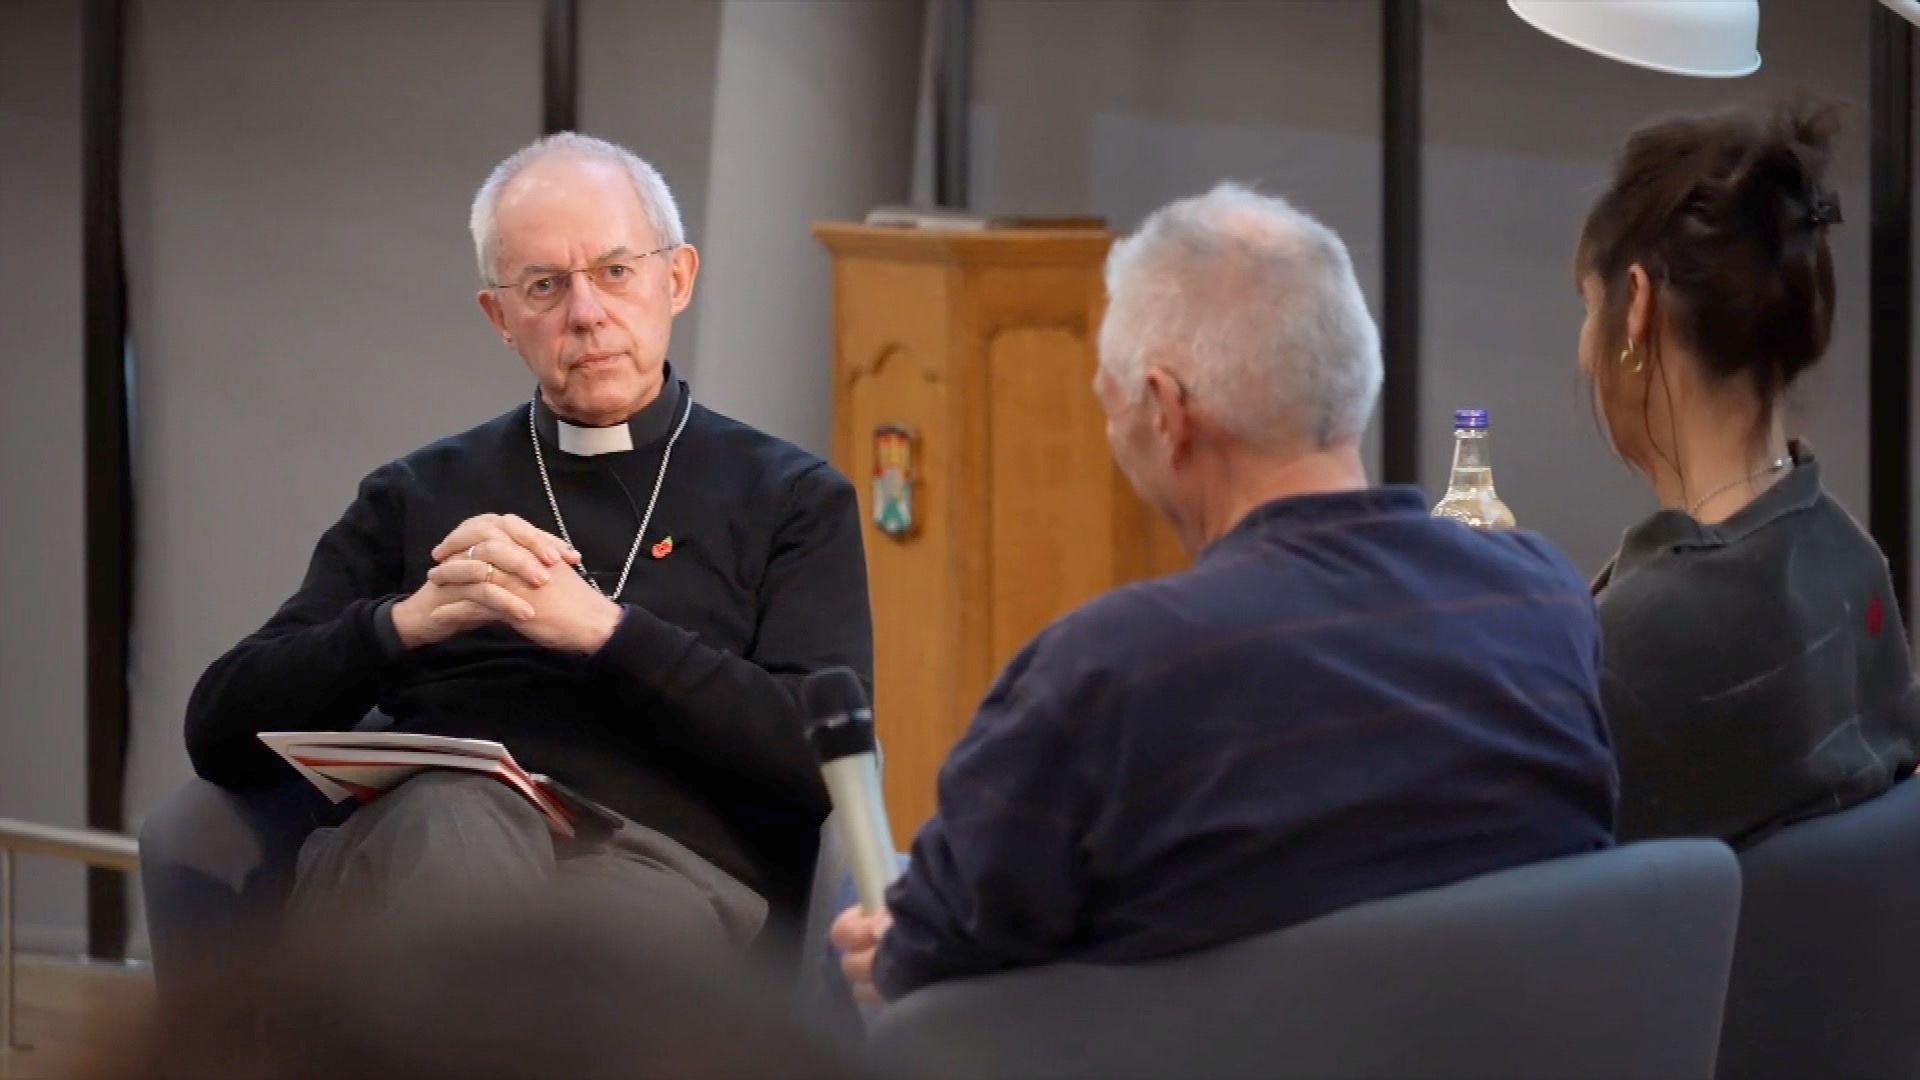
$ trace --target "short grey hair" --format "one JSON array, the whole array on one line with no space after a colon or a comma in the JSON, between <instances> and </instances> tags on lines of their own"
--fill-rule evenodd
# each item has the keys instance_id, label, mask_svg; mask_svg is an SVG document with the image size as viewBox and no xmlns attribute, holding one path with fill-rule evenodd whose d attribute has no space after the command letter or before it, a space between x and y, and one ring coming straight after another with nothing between
<instances>
[{"instance_id":1,"label":"short grey hair","mask_svg":"<svg viewBox=\"0 0 1920 1080\"><path fill-rule=\"evenodd\" d=\"M1319 449L1359 440L1372 412L1383 376L1378 334L1354 274L1349 254L1337 234L1281 197L1263 195L1226 182L1206 194L1176 201L1150 214L1137 232L1115 244L1105 264L1109 307L1100 331L1100 367L1129 396L1141 393L1148 355L1176 344L1191 356L1191 365L1172 372L1233 435L1268 449L1306 445Z\"/></svg>"},{"instance_id":2,"label":"short grey hair","mask_svg":"<svg viewBox=\"0 0 1920 1080\"><path fill-rule=\"evenodd\" d=\"M498 247L495 213L500 192L512 179L530 165L550 157L565 156L611 162L623 168L630 179L657 240L662 246L678 246L686 241L675 198L659 172L652 165L625 148L605 140L572 132L562 132L542 137L513 153L494 167L476 193L470 213L470 226L480 276L484 282L493 283L497 269Z\"/></svg>"}]
</instances>

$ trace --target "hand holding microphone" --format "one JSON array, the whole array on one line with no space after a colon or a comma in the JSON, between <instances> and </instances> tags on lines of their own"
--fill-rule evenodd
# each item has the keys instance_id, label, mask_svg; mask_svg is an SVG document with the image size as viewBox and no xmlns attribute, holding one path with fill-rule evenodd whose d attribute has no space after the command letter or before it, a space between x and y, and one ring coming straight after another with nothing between
<instances>
[{"instance_id":1,"label":"hand holding microphone","mask_svg":"<svg viewBox=\"0 0 1920 1080\"><path fill-rule=\"evenodd\" d=\"M881 796L872 713L863 685L850 669L837 667L811 674L802 682L801 697L808 719L808 734L819 761L835 812L836 835L846 851L860 904L841 913L831 928L832 943L842 952L841 967L857 1001L871 1005L884 1004L872 980L874 958L891 920L885 909L885 889L899 874L887 815Z\"/></svg>"},{"instance_id":2,"label":"hand holding microphone","mask_svg":"<svg viewBox=\"0 0 1920 1080\"><path fill-rule=\"evenodd\" d=\"M808 735L818 758L835 812L838 837L846 852L862 909L870 915L884 910L886 889L898 875L896 857L879 781L872 712L863 684L849 668L836 666L807 676L802 682L801 697L808 719Z\"/></svg>"}]
</instances>

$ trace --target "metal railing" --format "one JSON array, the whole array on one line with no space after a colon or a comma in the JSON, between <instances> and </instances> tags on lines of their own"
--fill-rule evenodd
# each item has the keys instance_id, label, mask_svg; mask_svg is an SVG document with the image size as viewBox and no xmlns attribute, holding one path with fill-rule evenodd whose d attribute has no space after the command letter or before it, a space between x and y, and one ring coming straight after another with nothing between
<instances>
[{"instance_id":1,"label":"metal railing","mask_svg":"<svg viewBox=\"0 0 1920 1080\"><path fill-rule=\"evenodd\" d=\"M131 836L99 830L44 825L0 817L0 1053L24 1048L15 1041L16 986L15 981L15 854L28 854L80 862L90 866L127 871L136 870L139 864L138 841Z\"/></svg>"}]
</instances>

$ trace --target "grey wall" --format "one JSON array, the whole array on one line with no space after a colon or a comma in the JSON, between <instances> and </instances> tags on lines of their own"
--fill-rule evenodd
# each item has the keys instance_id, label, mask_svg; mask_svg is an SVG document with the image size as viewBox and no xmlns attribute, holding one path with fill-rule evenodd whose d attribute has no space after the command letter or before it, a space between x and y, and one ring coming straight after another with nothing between
<instances>
[{"instance_id":1,"label":"grey wall","mask_svg":"<svg viewBox=\"0 0 1920 1080\"><path fill-rule=\"evenodd\" d=\"M874 204L903 202L908 193L921 32L920 5L888 0L792 0L782 3L730 0L724 3L714 102L704 270L695 303L701 346L697 391L709 405L825 456L830 422L830 277L826 254L806 231L814 220L857 218Z\"/></svg>"},{"instance_id":2,"label":"grey wall","mask_svg":"<svg viewBox=\"0 0 1920 1080\"><path fill-rule=\"evenodd\" d=\"M85 701L84 536L82 405L80 10L79 0L37 0L9 4L0 40L0 279L0 478L0 529L8 556L0 561L0 791L0 815L74 825L84 824ZM27 857L19 861L20 940L25 947L71 952L81 949L84 899L81 871L65 863Z\"/></svg>"},{"instance_id":3,"label":"grey wall","mask_svg":"<svg viewBox=\"0 0 1920 1080\"><path fill-rule=\"evenodd\" d=\"M981 0L976 13L970 190L976 209L989 213L1098 213L1117 231L1131 231L1148 211L1176 197L1204 191L1223 178L1287 196L1343 235L1377 317L1380 292L1380 55L1378 5L1340 0L1252 3L1197 0L1179 4L1132 0ZM1369 461L1377 460L1377 434L1368 439Z\"/></svg>"},{"instance_id":4,"label":"grey wall","mask_svg":"<svg viewBox=\"0 0 1920 1080\"><path fill-rule=\"evenodd\" d=\"M1572 241L1584 210L1605 180L1610 158L1633 126L1663 113L1773 100L1801 88L1858 106L1834 169L1850 224L1834 233L1841 299L1832 352L1796 393L1790 417L1819 450L1834 491L1859 514L1865 510L1866 3L1772 3L1764 10L1761 73L1731 83L1663 76L1592 57L1540 35L1492 0L1428 0L1425 6L1422 427L1423 481L1431 495L1445 485L1452 409L1475 404L1493 410L1498 483L1523 524L1545 531L1586 570L1598 569L1624 527L1652 509L1644 487L1608 456L1573 368L1580 309L1567 269ZM1243 3L1207 0L1186 3L982 0L977 13L972 186L977 208L989 212L1097 212L1124 231L1155 205L1231 177L1288 195L1346 237L1377 315L1380 263L1379 23L1377 5L1346 2Z\"/></svg>"},{"instance_id":5,"label":"grey wall","mask_svg":"<svg viewBox=\"0 0 1920 1080\"><path fill-rule=\"evenodd\" d=\"M1491 409L1497 485L1522 524L1546 532L1586 571L1598 570L1625 527L1653 510L1652 496L1606 450L1574 367L1581 308L1570 277L1570 251L1583 214L1608 179L1609 161L1633 126L1663 114L1771 101L1801 88L1854 106L1832 173L1848 220L1832 233L1839 296L1832 345L1826 361L1803 380L1789 411L1790 429L1811 438L1835 495L1864 521L1866 484L1867 26L1869 3L1770 3L1763 6L1760 73L1732 81L1686 79L1634 69L1567 47L1527 27L1499 4L1470 0L1429 0L1425 7L1425 158L1422 429L1423 479L1431 492L1446 481L1452 408L1476 405Z\"/></svg>"}]
</instances>

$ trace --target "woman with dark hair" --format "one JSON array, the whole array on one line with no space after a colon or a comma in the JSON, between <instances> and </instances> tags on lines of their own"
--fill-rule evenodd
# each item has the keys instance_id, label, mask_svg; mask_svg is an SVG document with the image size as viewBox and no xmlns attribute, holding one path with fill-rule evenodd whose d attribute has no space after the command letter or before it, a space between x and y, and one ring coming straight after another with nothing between
<instances>
[{"instance_id":1,"label":"woman with dark hair","mask_svg":"<svg viewBox=\"0 0 1920 1080\"><path fill-rule=\"evenodd\" d=\"M1833 109L1794 106L1765 119L1745 114L1668 120L1632 135L1578 239L1574 274L1587 311L1578 350L1604 428L1617 454L1650 483L1661 509L1628 532L1595 587L1604 636L1603 697L1622 768L1621 839L1698 834L1749 844L1784 823L1846 807L1877 794L1912 771L1920 739L1920 709L1905 635L1882 553L1825 489L1811 449L1787 438L1782 396L1828 347L1835 281L1826 235L1842 216L1824 176L1837 123Z\"/></svg>"}]
</instances>

